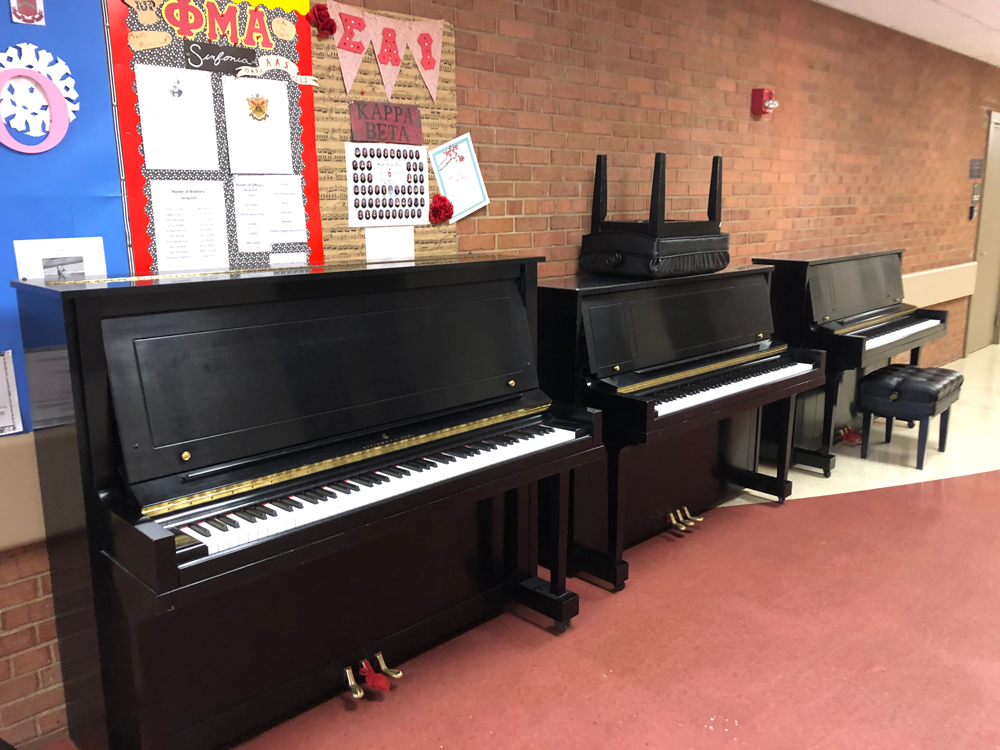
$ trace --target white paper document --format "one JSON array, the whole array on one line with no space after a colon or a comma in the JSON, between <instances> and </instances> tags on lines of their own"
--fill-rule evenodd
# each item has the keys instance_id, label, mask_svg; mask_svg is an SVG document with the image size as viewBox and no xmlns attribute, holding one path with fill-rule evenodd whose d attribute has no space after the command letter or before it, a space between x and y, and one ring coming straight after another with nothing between
<instances>
[{"instance_id":1,"label":"white paper document","mask_svg":"<svg viewBox=\"0 0 1000 750\"><path fill-rule=\"evenodd\" d=\"M454 223L473 212L489 204L489 199L470 135L465 134L429 151L429 155L441 193L451 201L454 211L450 223Z\"/></svg>"},{"instance_id":2,"label":"white paper document","mask_svg":"<svg viewBox=\"0 0 1000 750\"><path fill-rule=\"evenodd\" d=\"M297 175L262 175L256 176L236 175L234 179L234 191L238 246L240 252L270 252L274 244L307 242L307 238L302 179Z\"/></svg>"},{"instance_id":3,"label":"white paper document","mask_svg":"<svg viewBox=\"0 0 1000 750\"><path fill-rule=\"evenodd\" d=\"M395 227L365 227L366 251L366 258L369 263L413 260L415 256L414 245L414 226L397 226Z\"/></svg>"},{"instance_id":4,"label":"white paper document","mask_svg":"<svg viewBox=\"0 0 1000 750\"><path fill-rule=\"evenodd\" d=\"M291 253L273 253L270 255L269 268L304 267L308 265L308 254L304 252L298 253L295 252Z\"/></svg>"},{"instance_id":5,"label":"white paper document","mask_svg":"<svg viewBox=\"0 0 1000 750\"><path fill-rule=\"evenodd\" d=\"M292 174L292 168L288 89L286 82L265 79L222 77L230 167L232 174Z\"/></svg>"},{"instance_id":6,"label":"white paper document","mask_svg":"<svg viewBox=\"0 0 1000 750\"><path fill-rule=\"evenodd\" d=\"M23 431L16 386L12 352L8 350L0 353L0 435L19 433Z\"/></svg>"},{"instance_id":7,"label":"white paper document","mask_svg":"<svg viewBox=\"0 0 1000 750\"><path fill-rule=\"evenodd\" d=\"M211 73L170 67L136 64L135 72L144 156L146 169L161 170L219 170L219 165L211 77Z\"/></svg>"},{"instance_id":8,"label":"white paper document","mask_svg":"<svg viewBox=\"0 0 1000 750\"><path fill-rule=\"evenodd\" d=\"M224 187L222 182L187 180L155 180L150 182L158 273L171 273L207 270L225 270L229 269Z\"/></svg>"},{"instance_id":9,"label":"white paper document","mask_svg":"<svg viewBox=\"0 0 1000 750\"><path fill-rule=\"evenodd\" d=\"M67 281L106 277L106 264L102 237L67 238L13 241L18 277L22 279L43 279L48 282Z\"/></svg>"}]
</instances>

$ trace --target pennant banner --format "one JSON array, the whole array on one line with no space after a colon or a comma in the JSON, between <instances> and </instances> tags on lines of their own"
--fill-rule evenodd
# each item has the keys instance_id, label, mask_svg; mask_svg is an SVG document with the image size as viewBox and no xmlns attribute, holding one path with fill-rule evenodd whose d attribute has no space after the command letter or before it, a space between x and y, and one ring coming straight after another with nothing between
<instances>
[{"instance_id":1,"label":"pennant banner","mask_svg":"<svg viewBox=\"0 0 1000 750\"><path fill-rule=\"evenodd\" d=\"M432 98L436 102L442 52L443 20L419 20L408 23L407 45L410 49L419 70Z\"/></svg>"},{"instance_id":2,"label":"pennant banner","mask_svg":"<svg viewBox=\"0 0 1000 750\"><path fill-rule=\"evenodd\" d=\"M387 99L391 99L394 87L401 68L403 56L405 52L409 30L409 22L389 18L365 12L365 20L368 27L376 54L376 59L384 85Z\"/></svg>"},{"instance_id":3,"label":"pennant banner","mask_svg":"<svg viewBox=\"0 0 1000 750\"><path fill-rule=\"evenodd\" d=\"M346 89L348 94L356 77L371 37L371 33L368 27L363 10L336 2L329 2L328 9L331 17L337 23L337 29L333 36L333 40L337 47L339 61Z\"/></svg>"},{"instance_id":4,"label":"pennant banner","mask_svg":"<svg viewBox=\"0 0 1000 750\"><path fill-rule=\"evenodd\" d=\"M237 69L237 77L261 77L267 72L276 70L286 73L289 77L300 85L318 86L317 80L314 76L300 75L296 63L282 56L276 55L268 55L258 58L256 66L242 66Z\"/></svg>"}]
</instances>

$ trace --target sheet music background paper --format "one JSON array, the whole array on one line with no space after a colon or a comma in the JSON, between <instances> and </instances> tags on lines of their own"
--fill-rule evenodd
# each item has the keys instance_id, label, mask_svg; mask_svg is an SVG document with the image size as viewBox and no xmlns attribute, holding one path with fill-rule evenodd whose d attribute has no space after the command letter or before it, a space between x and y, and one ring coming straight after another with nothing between
<instances>
[{"instance_id":1,"label":"sheet music background paper","mask_svg":"<svg viewBox=\"0 0 1000 750\"><path fill-rule=\"evenodd\" d=\"M326 262L366 259L364 230L348 226L349 198L347 184L347 169L343 143L352 139L348 107L348 101L370 101L384 104L387 100L373 45L369 44L350 93L346 93L335 44L332 37L320 40L313 29L312 43L314 74L321 83L315 91L315 112L324 251ZM455 85L455 40L453 27L447 21L444 26L440 76L437 101L431 98L410 50L406 48L391 102L420 106L425 144L432 145L446 142L455 136L457 117ZM415 254L416 258L457 253L457 237L454 225L446 224L417 227L415 231ZM428 198L440 191L432 173L428 175ZM413 16L379 10L378 15L411 21ZM379 254L384 245L373 249Z\"/></svg>"},{"instance_id":2,"label":"sheet music background paper","mask_svg":"<svg viewBox=\"0 0 1000 750\"><path fill-rule=\"evenodd\" d=\"M12 355L12 351L8 350L0 353L0 435L19 433L23 430L19 406Z\"/></svg>"}]
</instances>

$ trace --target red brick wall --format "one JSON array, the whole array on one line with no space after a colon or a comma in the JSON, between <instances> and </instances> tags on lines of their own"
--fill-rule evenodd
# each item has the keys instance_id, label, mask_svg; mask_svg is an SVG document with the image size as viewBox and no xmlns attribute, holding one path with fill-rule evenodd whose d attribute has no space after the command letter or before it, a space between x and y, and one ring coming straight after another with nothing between
<instances>
[{"instance_id":1,"label":"red brick wall","mask_svg":"<svg viewBox=\"0 0 1000 750\"><path fill-rule=\"evenodd\" d=\"M0 552L0 738L20 748L36 748L65 735L66 718L59 665L59 656L52 602L48 560L44 545L40 543L15 550Z\"/></svg>"},{"instance_id":2,"label":"red brick wall","mask_svg":"<svg viewBox=\"0 0 1000 750\"><path fill-rule=\"evenodd\" d=\"M448 20L456 27L459 132L472 132L493 204L458 225L462 251L515 250L547 258L542 276L573 273L582 235L588 229L595 155L609 154L609 214L632 219L647 212L653 152L668 153L668 216L700 215L706 209L710 158L721 153L725 170L723 229L730 233L735 262L757 255L906 248L905 272L971 261L977 226L967 220L972 181L967 178L969 158L984 157L989 108L1000 106L1000 69L805 0L366 0L362 6ZM751 88L773 87L781 104L776 113L763 119L750 115ZM964 326L951 325L950 346L964 339Z\"/></svg>"}]
</instances>

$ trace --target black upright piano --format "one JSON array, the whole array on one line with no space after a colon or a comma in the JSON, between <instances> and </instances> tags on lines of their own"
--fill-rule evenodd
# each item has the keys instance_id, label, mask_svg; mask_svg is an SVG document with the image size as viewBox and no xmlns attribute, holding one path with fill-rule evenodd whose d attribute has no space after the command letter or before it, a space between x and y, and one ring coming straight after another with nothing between
<instances>
[{"instance_id":1,"label":"black upright piano","mask_svg":"<svg viewBox=\"0 0 1000 750\"><path fill-rule=\"evenodd\" d=\"M670 517L686 507L696 513L721 503L741 488L752 488L784 500L792 490L787 478L787 453L778 456L776 477L759 471L760 407L776 401L785 414L786 443L790 445L789 418L797 394L823 384L823 353L793 348L774 338L768 287L770 269L747 266L713 274L648 281L630 281L600 276L544 280L539 289L539 363L542 388L555 399L602 409L609 466L607 503L575 502L572 513L570 567L622 588L627 571L622 549L678 524Z\"/></svg>"},{"instance_id":2,"label":"black upright piano","mask_svg":"<svg viewBox=\"0 0 1000 750\"><path fill-rule=\"evenodd\" d=\"M399 662L518 603L565 627L578 610L578 597L565 587L568 513L578 470L604 462L599 413L575 407L556 408L538 386L536 370L536 258L482 262L422 262L395 266L283 271L81 283L15 282L25 347L71 738L81 750L192 750L223 745L312 702L344 690L361 660ZM538 576L538 548L548 550L549 577Z\"/></svg>"},{"instance_id":3,"label":"black upright piano","mask_svg":"<svg viewBox=\"0 0 1000 750\"><path fill-rule=\"evenodd\" d=\"M773 267L772 305L777 335L794 345L821 349L827 352L825 386L798 399L792 462L820 469L829 477L836 463L832 451L836 428L851 424L857 415L854 404L857 380L869 371L883 367L897 354L910 352L910 364L918 365L922 346L947 334L947 312L921 309L903 303L902 249L808 260L756 258L753 263Z\"/></svg>"}]
</instances>

